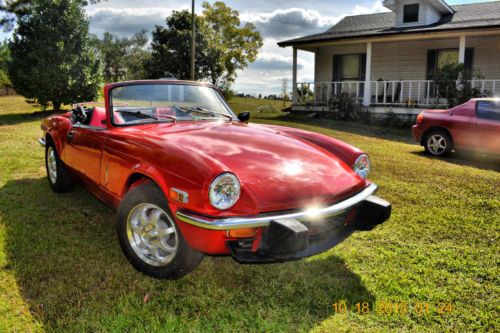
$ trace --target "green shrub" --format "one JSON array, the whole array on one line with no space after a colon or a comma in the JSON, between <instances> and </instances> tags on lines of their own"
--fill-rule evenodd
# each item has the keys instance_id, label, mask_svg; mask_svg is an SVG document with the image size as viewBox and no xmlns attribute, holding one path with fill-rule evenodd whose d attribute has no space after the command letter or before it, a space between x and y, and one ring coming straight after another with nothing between
<instances>
[{"instance_id":1,"label":"green shrub","mask_svg":"<svg viewBox=\"0 0 500 333\"><path fill-rule=\"evenodd\" d=\"M362 110L362 107L357 101L354 97L347 93L342 93L339 95L332 95L329 100L328 103L329 108L334 119L346 121L355 121L359 119L359 115Z\"/></svg>"}]
</instances>

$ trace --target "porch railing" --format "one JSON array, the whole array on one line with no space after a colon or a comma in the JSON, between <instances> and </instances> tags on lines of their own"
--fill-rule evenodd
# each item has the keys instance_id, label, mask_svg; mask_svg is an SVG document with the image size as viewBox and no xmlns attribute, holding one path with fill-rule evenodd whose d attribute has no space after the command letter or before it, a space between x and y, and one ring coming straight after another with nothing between
<instances>
[{"instance_id":1,"label":"porch railing","mask_svg":"<svg viewBox=\"0 0 500 333\"><path fill-rule=\"evenodd\" d=\"M387 81L370 81L370 89L369 104L382 106L384 105L399 106L424 106L447 105L446 99L439 97L439 90L434 81L430 80L389 80ZM305 82L297 84L297 94L295 104L300 105L310 104L321 105L327 105L332 96L337 96L343 93L347 93L361 103L364 99L365 81L343 81L341 82ZM500 80L472 80L461 83L469 84L480 91L483 96L500 96Z\"/></svg>"}]
</instances>

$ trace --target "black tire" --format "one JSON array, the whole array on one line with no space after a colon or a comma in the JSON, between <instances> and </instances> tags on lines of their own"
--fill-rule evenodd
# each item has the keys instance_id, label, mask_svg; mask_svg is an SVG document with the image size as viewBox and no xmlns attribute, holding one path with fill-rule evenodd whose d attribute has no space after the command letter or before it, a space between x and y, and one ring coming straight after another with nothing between
<instances>
[{"instance_id":1,"label":"black tire","mask_svg":"<svg viewBox=\"0 0 500 333\"><path fill-rule=\"evenodd\" d=\"M152 182L148 182L137 186L130 190L124 197L118 209L118 218L117 231L119 242L124 253L130 263L139 271L154 278L163 279L177 279L186 275L195 269L202 261L204 254L192 248L188 245L176 224L169 209L168 204L163 192L157 185ZM145 261L134 249L132 244L133 240L129 240L129 232L128 228L129 218L137 208L142 205L153 205L161 209L169 217L169 222L175 229L177 249L168 263L164 264L153 265ZM150 260L155 259L150 256Z\"/></svg>"},{"instance_id":2,"label":"black tire","mask_svg":"<svg viewBox=\"0 0 500 333\"><path fill-rule=\"evenodd\" d=\"M432 130L426 134L423 144L425 148L426 153L430 155L438 157L445 156L449 155L453 148L453 143L452 139L449 134L444 131L435 129L437 130Z\"/></svg>"},{"instance_id":3,"label":"black tire","mask_svg":"<svg viewBox=\"0 0 500 333\"><path fill-rule=\"evenodd\" d=\"M70 173L64 164L60 159L59 154L52 140L48 139L46 144L45 151L45 163L48 181L51 187L54 192L59 193L70 192L75 187L75 182ZM56 174L51 177L49 169L49 164L50 156L53 151L53 157L55 160L55 166Z\"/></svg>"}]
</instances>

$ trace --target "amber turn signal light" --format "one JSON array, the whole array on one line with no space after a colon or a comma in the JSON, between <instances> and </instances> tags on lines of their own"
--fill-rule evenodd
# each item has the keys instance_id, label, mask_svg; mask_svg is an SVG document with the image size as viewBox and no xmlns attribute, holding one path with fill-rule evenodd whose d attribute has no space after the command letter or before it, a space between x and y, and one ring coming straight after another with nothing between
<instances>
[{"instance_id":1,"label":"amber turn signal light","mask_svg":"<svg viewBox=\"0 0 500 333\"><path fill-rule=\"evenodd\" d=\"M227 236L233 238L252 238L256 236L257 234L258 228L243 228L245 229L240 229L228 230L227 232Z\"/></svg>"},{"instance_id":2,"label":"amber turn signal light","mask_svg":"<svg viewBox=\"0 0 500 333\"><path fill-rule=\"evenodd\" d=\"M424 119L424 117L422 113L418 115L416 121L417 119L417 124L422 124Z\"/></svg>"}]
</instances>

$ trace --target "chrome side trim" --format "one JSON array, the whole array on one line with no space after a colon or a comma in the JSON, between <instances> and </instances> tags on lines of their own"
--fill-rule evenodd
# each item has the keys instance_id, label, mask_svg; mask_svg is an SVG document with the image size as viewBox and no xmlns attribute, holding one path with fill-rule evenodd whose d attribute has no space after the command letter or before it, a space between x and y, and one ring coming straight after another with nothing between
<instances>
[{"instance_id":1,"label":"chrome side trim","mask_svg":"<svg viewBox=\"0 0 500 333\"><path fill-rule=\"evenodd\" d=\"M236 217L217 219L211 219L186 212L181 211L177 211L176 218L181 221L198 227L210 230L228 230L244 228L263 227L268 226L272 220L285 219L300 219L311 215L311 211L301 211L293 213L277 215L270 215L250 217ZM372 184L360 192L350 198L331 206L319 209L314 211L315 217L340 215L348 210L353 206L365 200L376 192L378 188L376 184Z\"/></svg>"},{"instance_id":2,"label":"chrome side trim","mask_svg":"<svg viewBox=\"0 0 500 333\"><path fill-rule=\"evenodd\" d=\"M41 139L38 139L39 144L43 147L47 146L46 145L46 142L44 138L39 138Z\"/></svg>"}]
</instances>

